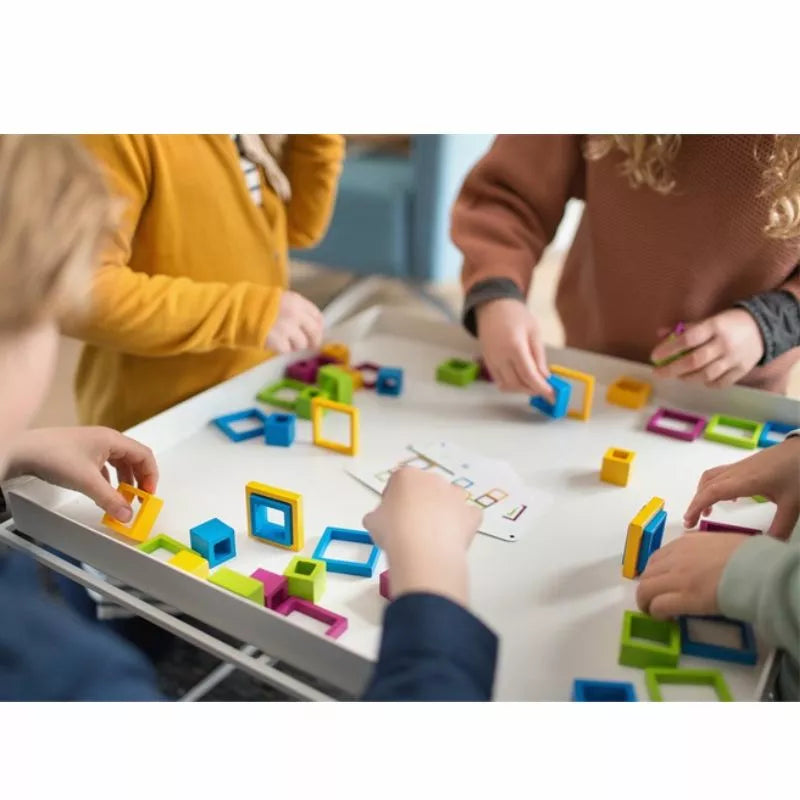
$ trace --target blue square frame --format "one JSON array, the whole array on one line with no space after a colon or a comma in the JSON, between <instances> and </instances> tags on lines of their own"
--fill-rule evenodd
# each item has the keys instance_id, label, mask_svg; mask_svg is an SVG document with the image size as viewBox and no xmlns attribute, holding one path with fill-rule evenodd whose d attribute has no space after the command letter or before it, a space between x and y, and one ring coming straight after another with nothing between
<instances>
[{"instance_id":1,"label":"blue square frame","mask_svg":"<svg viewBox=\"0 0 800 800\"><path fill-rule=\"evenodd\" d=\"M651 555L661 547L667 516L666 511L661 510L648 522L644 529L639 551L636 570L637 574L641 574L644 570Z\"/></svg>"},{"instance_id":2,"label":"blue square frame","mask_svg":"<svg viewBox=\"0 0 800 800\"><path fill-rule=\"evenodd\" d=\"M221 431L232 441L236 443L253 438L264 436L267 417L259 408L251 408L219 417L212 420L213 424ZM237 432L232 428L232 424L238 421L251 418L259 420L261 425L253 429L242 432Z\"/></svg>"},{"instance_id":3,"label":"blue square frame","mask_svg":"<svg viewBox=\"0 0 800 800\"><path fill-rule=\"evenodd\" d=\"M366 531L331 527L327 527L315 549L312 558L324 562L328 572L370 578L374 576L375 568L380 554L380 550ZM369 545L373 546L365 563L326 558L325 553L332 541L341 541Z\"/></svg>"},{"instance_id":4,"label":"blue square frame","mask_svg":"<svg viewBox=\"0 0 800 800\"><path fill-rule=\"evenodd\" d=\"M722 616L708 615L686 615L679 617L679 622L681 637L681 650L682 654L739 664L754 665L758 662L757 647L753 628L747 623ZM739 629L740 634L741 648L736 648L700 642L691 638L689 634L689 620L704 620L733 626Z\"/></svg>"},{"instance_id":5,"label":"blue square frame","mask_svg":"<svg viewBox=\"0 0 800 800\"><path fill-rule=\"evenodd\" d=\"M551 375L547 380L553 389L555 396L555 402L551 404L541 396L532 396L529 401L530 405L545 415L555 419L562 418L567 415L570 400L572 387L569 382L555 375Z\"/></svg>"},{"instance_id":6,"label":"blue square frame","mask_svg":"<svg viewBox=\"0 0 800 800\"><path fill-rule=\"evenodd\" d=\"M795 430L800 426L792 424L775 421L767 421L763 426L758 442L758 447L765 448L781 443L770 438L770 433L787 434Z\"/></svg>"},{"instance_id":7,"label":"blue square frame","mask_svg":"<svg viewBox=\"0 0 800 800\"><path fill-rule=\"evenodd\" d=\"M253 493L250 497L250 502L248 512L250 517L252 536L257 539L278 544L285 547L291 547L294 541L294 521L292 506L288 503ZM284 513L284 525L279 525L269 521L267 515L270 508Z\"/></svg>"},{"instance_id":8,"label":"blue square frame","mask_svg":"<svg viewBox=\"0 0 800 800\"><path fill-rule=\"evenodd\" d=\"M628 682L601 681L581 679L575 679L573 686L572 700L578 702L636 702L637 698L634 686Z\"/></svg>"}]
</instances>

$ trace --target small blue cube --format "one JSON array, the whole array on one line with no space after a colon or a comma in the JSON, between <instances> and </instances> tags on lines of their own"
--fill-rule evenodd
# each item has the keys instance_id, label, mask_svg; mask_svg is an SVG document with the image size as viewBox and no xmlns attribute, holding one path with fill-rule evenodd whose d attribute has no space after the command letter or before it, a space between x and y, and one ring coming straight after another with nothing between
<instances>
[{"instance_id":1,"label":"small blue cube","mask_svg":"<svg viewBox=\"0 0 800 800\"><path fill-rule=\"evenodd\" d=\"M274 413L267 416L264 427L266 444L275 446L288 447L292 445L295 439L296 417L294 414L282 413Z\"/></svg>"},{"instance_id":2,"label":"small blue cube","mask_svg":"<svg viewBox=\"0 0 800 800\"><path fill-rule=\"evenodd\" d=\"M763 426L758 442L758 446L763 448L770 447L783 441L786 435L799 427L795 424L787 423L776 421L767 421Z\"/></svg>"},{"instance_id":3,"label":"small blue cube","mask_svg":"<svg viewBox=\"0 0 800 800\"><path fill-rule=\"evenodd\" d=\"M375 389L376 393L384 395L394 396L398 396L402 394L403 384L403 371L401 368L385 367L381 367L377 374Z\"/></svg>"},{"instance_id":4,"label":"small blue cube","mask_svg":"<svg viewBox=\"0 0 800 800\"><path fill-rule=\"evenodd\" d=\"M222 563L236 557L235 534L234 529L217 518L213 518L190 529L190 544L192 549L208 561L209 565L212 569Z\"/></svg>"},{"instance_id":5,"label":"small blue cube","mask_svg":"<svg viewBox=\"0 0 800 800\"><path fill-rule=\"evenodd\" d=\"M556 419L564 417L567 413L571 394L571 384L567 381L555 375L551 375L547 380L553 389L555 396L555 403L551 403L541 396L534 396L530 398L530 405L549 417Z\"/></svg>"},{"instance_id":6,"label":"small blue cube","mask_svg":"<svg viewBox=\"0 0 800 800\"><path fill-rule=\"evenodd\" d=\"M572 700L579 702L636 702L637 698L634 686L628 682L617 682L576 679L573 686Z\"/></svg>"}]
</instances>

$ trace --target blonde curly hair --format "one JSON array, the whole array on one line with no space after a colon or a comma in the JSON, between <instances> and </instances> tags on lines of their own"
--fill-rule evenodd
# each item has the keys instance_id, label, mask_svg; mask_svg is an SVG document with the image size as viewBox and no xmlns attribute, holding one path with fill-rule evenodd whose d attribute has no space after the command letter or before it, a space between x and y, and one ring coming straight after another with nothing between
<instances>
[{"instance_id":1,"label":"blonde curly hair","mask_svg":"<svg viewBox=\"0 0 800 800\"><path fill-rule=\"evenodd\" d=\"M754 149L754 158L764 163L762 196L768 198L770 205L764 231L768 237L786 239L800 236L800 135L777 134L762 137ZM646 186L662 194L669 194L677 186L672 170L673 163L681 145L681 134L615 134L589 137L583 151L588 160L599 160L614 150L621 151L625 157L621 167L622 174L627 177L632 187Z\"/></svg>"}]
</instances>

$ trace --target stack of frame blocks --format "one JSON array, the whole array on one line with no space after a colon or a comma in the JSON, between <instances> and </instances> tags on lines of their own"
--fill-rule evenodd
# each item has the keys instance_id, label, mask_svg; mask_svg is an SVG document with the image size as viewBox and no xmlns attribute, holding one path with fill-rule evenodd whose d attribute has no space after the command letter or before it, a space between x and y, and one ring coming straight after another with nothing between
<instances>
[{"instance_id":1,"label":"stack of frame blocks","mask_svg":"<svg viewBox=\"0 0 800 800\"><path fill-rule=\"evenodd\" d=\"M663 509L664 500L655 496L641 509L629 524L622 561L622 575L627 578L635 578L643 571L651 554L661 546L667 515Z\"/></svg>"}]
</instances>

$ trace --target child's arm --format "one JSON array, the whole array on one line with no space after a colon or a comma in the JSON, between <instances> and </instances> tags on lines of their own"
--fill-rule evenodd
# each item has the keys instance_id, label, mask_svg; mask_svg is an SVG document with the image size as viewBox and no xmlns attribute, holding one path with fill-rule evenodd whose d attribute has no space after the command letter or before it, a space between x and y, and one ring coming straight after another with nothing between
<instances>
[{"instance_id":1,"label":"child's arm","mask_svg":"<svg viewBox=\"0 0 800 800\"><path fill-rule=\"evenodd\" d=\"M365 517L364 524L375 540L387 552L390 568L390 587L394 600L386 612L380 653L375 672L363 700L490 700L497 653L497 637L465 609L468 594L467 549L480 523L480 510L465 503L465 492L437 476L406 468L394 473L387 486L379 507Z\"/></svg>"},{"instance_id":2,"label":"child's arm","mask_svg":"<svg viewBox=\"0 0 800 800\"><path fill-rule=\"evenodd\" d=\"M333 211L345 148L344 137L337 134L311 134L307 135L291 135L288 141L285 168L292 192L287 211L289 246L295 248L310 248L321 240L327 229Z\"/></svg>"}]
</instances>

